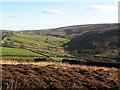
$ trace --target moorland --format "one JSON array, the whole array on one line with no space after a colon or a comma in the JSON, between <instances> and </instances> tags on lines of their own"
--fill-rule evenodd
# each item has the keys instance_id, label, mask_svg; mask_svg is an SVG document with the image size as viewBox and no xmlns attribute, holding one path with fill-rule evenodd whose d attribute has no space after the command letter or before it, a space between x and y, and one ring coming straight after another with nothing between
<instances>
[{"instance_id":1,"label":"moorland","mask_svg":"<svg viewBox=\"0 0 120 90\"><path fill-rule=\"evenodd\" d=\"M1 38L0 43L1 43L0 50L2 51L0 55L1 59L2 69L2 78L3 76L2 82L3 88L4 90L9 89L14 87L14 89L23 88L78 88L82 88L106 90L106 89L111 88L115 90L119 89L119 77L118 79L119 73L120 64L119 47L119 31L120 29L118 24L116 23L112 23L110 24L96 24L80 25L68 26L50 29L40 30L24 30L16 31L6 30L2 30ZM37 62L34 61L36 60Z\"/></svg>"}]
</instances>

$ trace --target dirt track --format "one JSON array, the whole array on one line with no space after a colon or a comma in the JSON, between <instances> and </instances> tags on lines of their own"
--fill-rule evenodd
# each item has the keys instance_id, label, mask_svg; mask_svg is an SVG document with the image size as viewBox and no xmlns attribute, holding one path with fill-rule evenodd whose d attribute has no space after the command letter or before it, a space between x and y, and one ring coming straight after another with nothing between
<instances>
[{"instance_id":1,"label":"dirt track","mask_svg":"<svg viewBox=\"0 0 120 90\"><path fill-rule=\"evenodd\" d=\"M100 68L86 67L74 66L58 64L51 64L47 65L47 64L42 66L30 64L19 64L15 65L11 64L3 64L2 67L2 82L3 90L10 90L12 87L12 90L22 89L25 90L29 88L79 88L83 89L84 88L93 89L105 90L109 88L111 88L115 90L119 90L120 86L118 86L118 74L117 76L118 71L117 69L111 68Z\"/></svg>"}]
</instances>

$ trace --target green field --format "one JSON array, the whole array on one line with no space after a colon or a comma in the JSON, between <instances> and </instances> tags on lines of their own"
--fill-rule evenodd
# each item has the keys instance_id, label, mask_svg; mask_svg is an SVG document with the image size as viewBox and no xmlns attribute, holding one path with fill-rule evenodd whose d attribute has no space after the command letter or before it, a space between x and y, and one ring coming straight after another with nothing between
<instances>
[{"instance_id":1,"label":"green field","mask_svg":"<svg viewBox=\"0 0 120 90\"><path fill-rule=\"evenodd\" d=\"M0 47L0 51L1 49L2 51L1 55L2 53L2 59L7 59L5 60L9 59L12 60L10 59L15 60L34 60L35 58L44 57L42 55L35 53L32 52L28 50L16 48Z\"/></svg>"},{"instance_id":2,"label":"green field","mask_svg":"<svg viewBox=\"0 0 120 90\"><path fill-rule=\"evenodd\" d=\"M61 46L65 43L69 41L68 39L63 38L59 38L51 36L38 35L32 34L14 34L16 35L11 35L10 39L15 41L18 42L16 41L23 43L33 43L40 44L42 46L49 46L47 45L52 46Z\"/></svg>"},{"instance_id":3,"label":"green field","mask_svg":"<svg viewBox=\"0 0 120 90\"><path fill-rule=\"evenodd\" d=\"M14 60L27 61L35 61L33 60L39 57L25 57L13 56L4 56L0 59L5 60Z\"/></svg>"},{"instance_id":4,"label":"green field","mask_svg":"<svg viewBox=\"0 0 120 90\"><path fill-rule=\"evenodd\" d=\"M19 55L23 56L21 55L26 56L41 56L41 55L34 53L28 50L16 48L12 48L4 47L0 47L0 48L2 51L2 55Z\"/></svg>"},{"instance_id":5,"label":"green field","mask_svg":"<svg viewBox=\"0 0 120 90\"><path fill-rule=\"evenodd\" d=\"M53 60L60 61L62 60L61 55L62 57L65 56L71 56L63 49L65 48L61 46L64 45L64 44L69 42L69 40L64 38L60 38L52 36L47 36L39 34L40 35L36 34L30 34L26 33L26 34L21 33L17 33L15 34L11 34L11 35L6 37L4 40L3 47L0 47L0 49L2 49L3 60L4 59L17 59L22 60L20 59L29 60L27 59L33 60L33 59L38 57L42 57L47 58L48 56L51 61L51 59ZM35 57L30 57L33 56ZM53 58L54 57L56 58Z\"/></svg>"}]
</instances>

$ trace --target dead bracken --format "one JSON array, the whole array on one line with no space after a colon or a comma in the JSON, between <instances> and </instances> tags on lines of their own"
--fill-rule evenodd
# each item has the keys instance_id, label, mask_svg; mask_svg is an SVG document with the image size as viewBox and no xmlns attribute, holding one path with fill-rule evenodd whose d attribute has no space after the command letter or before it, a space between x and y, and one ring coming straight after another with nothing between
<instances>
[{"instance_id":1,"label":"dead bracken","mask_svg":"<svg viewBox=\"0 0 120 90\"><path fill-rule=\"evenodd\" d=\"M97 67L83 66L73 65L56 63L52 63L52 64L39 65L29 64L3 64L2 67L2 89L4 90L17 89L15 90L19 89L24 88L22 89L33 88L83 88L92 89L105 90L111 88L109 89L119 90L120 88L120 87L118 84L118 69L114 68ZM46 63L48 62L43 62Z\"/></svg>"}]
</instances>

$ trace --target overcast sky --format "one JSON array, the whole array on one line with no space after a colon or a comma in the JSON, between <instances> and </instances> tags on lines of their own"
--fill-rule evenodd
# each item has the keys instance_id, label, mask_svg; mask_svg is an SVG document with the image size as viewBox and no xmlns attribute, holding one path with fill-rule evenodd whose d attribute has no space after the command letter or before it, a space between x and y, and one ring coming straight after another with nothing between
<instances>
[{"instance_id":1,"label":"overcast sky","mask_svg":"<svg viewBox=\"0 0 120 90\"><path fill-rule=\"evenodd\" d=\"M28 30L43 29L54 28L63 26L76 25L87 24L106 23L117 23L118 21L118 2L117 2L113 0L115 2L3 2L2 5L2 10L0 14L0 18L2 19L2 26L0 29L11 30Z\"/></svg>"}]
</instances>

